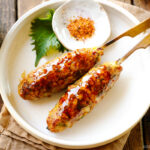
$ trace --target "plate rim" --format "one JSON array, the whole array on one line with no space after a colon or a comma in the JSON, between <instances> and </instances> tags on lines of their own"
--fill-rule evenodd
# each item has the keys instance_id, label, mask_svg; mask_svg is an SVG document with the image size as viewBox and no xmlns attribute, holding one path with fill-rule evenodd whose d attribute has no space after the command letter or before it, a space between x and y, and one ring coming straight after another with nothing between
<instances>
[{"instance_id":1,"label":"plate rim","mask_svg":"<svg viewBox=\"0 0 150 150\"><path fill-rule=\"evenodd\" d=\"M60 2L65 2L65 0L50 0L52 1L42 3L37 6L33 8L27 12L21 17L18 20L11 28L7 34L2 44L0 54L0 83L1 81L0 88L0 92L4 103L10 113L20 126L24 129L29 133L35 137L47 143L57 146L65 148L71 148L76 149L80 148L81 149L86 148L90 148L98 146L104 145L113 141L119 138L125 134L135 126L148 110L149 106L147 108L143 114L139 118L139 120L135 121L135 123L127 129L119 134L115 136L112 136L108 139L103 140L105 141L98 142L98 140L95 142L89 143L85 143L69 142L65 140L61 139L61 140L54 137L51 137L41 132L30 125L18 114L9 101L9 100L4 89L5 85L2 84L3 74L3 64L4 60L2 56L4 56L5 52L8 51L8 46L7 41L11 38L13 34L16 30L19 25L29 17L37 11L49 5ZM99 2L110 7L111 7L116 10L119 11L128 18L134 23L137 24L139 23L138 19L129 12L123 8L112 2L107 0L106 1L100 0L96 0Z\"/></svg>"}]
</instances>

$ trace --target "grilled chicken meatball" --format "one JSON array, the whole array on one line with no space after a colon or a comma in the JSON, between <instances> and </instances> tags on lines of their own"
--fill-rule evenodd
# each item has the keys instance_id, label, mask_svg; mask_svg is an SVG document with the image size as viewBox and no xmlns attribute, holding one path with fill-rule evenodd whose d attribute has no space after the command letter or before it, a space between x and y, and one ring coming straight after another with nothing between
<instances>
[{"instance_id":1,"label":"grilled chicken meatball","mask_svg":"<svg viewBox=\"0 0 150 150\"><path fill-rule=\"evenodd\" d=\"M51 96L52 93L58 92L66 88L70 84L74 82L87 72L90 69L94 66L98 59L101 51L97 51L92 49L80 49L82 50L78 50L71 52L67 53L53 60L48 62L40 67L31 72L25 77L21 80L19 85L18 86L18 92L20 96L24 99L29 100L33 100L38 98L47 97Z\"/></svg>"},{"instance_id":2,"label":"grilled chicken meatball","mask_svg":"<svg viewBox=\"0 0 150 150\"><path fill-rule=\"evenodd\" d=\"M112 87L114 83L118 78L122 69L122 67L121 66L116 64L108 63L92 69L84 76L74 84L69 86L68 89L65 94L61 97L59 101L56 105L49 113L47 120L48 129L53 132L59 132L64 130L65 128L70 127L74 124L75 121L79 120L92 110L95 105L96 104L102 99L108 90Z\"/></svg>"}]
</instances>

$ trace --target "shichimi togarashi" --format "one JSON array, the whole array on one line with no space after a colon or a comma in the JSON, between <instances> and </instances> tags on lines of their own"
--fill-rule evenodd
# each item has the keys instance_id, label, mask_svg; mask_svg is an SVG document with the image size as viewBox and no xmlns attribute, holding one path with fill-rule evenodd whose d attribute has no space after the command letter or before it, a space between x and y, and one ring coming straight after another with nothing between
<instances>
[{"instance_id":1,"label":"shichimi togarashi","mask_svg":"<svg viewBox=\"0 0 150 150\"><path fill-rule=\"evenodd\" d=\"M67 28L69 31L72 37L73 36L76 40L80 40L84 41L86 39L91 37L94 33L95 32L94 21L89 18L87 18L79 17L79 18L72 20L70 20L70 22L68 26L67 27Z\"/></svg>"}]
</instances>

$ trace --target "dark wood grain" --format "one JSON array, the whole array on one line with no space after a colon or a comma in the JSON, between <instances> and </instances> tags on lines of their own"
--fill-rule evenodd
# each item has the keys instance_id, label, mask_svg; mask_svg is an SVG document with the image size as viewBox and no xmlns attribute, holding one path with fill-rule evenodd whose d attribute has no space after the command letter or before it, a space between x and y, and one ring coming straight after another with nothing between
<instances>
[{"instance_id":1,"label":"dark wood grain","mask_svg":"<svg viewBox=\"0 0 150 150\"><path fill-rule=\"evenodd\" d=\"M143 123L143 132L144 144L144 148L148 150L149 149L150 150L150 108L144 117L142 121Z\"/></svg>"},{"instance_id":2,"label":"dark wood grain","mask_svg":"<svg viewBox=\"0 0 150 150\"><path fill-rule=\"evenodd\" d=\"M0 112L3 105L3 102L0 94Z\"/></svg>"},{"instance_id":3,"label":"dark wood grain","mask_svg":"<svg viewBox=\"0 0 150 150\"><path fill-rule=\"evenodd\" d=\"M16 0L0 0L0 47L1 45L3 40L6 34L10 28L14 23L16 20ZM3 103L0 95L0 111L2 106Z\"/></svg>"},{"instance_id":4,"label":"dark wood grain","mask_svg":"<svg viewBox=\"0 0 150 150\"><path fill-rule=\"evenodd\" d=\"M139 124L135 126L132 130L125 146L123 150L143 150L143 144L142 129L141 131L142 127L141 123L139 123Z\"/></svg>"},{"instance_id":5,"label":"dark wood grain","mask_svg":"<svg viewBox=\"0 0 150 150\"><path fill-rule=\"evenodd\" d=\"M0 46L6 34L10 28L16 20L16 0L0 0Z\"/></svg>"}]
</instances>

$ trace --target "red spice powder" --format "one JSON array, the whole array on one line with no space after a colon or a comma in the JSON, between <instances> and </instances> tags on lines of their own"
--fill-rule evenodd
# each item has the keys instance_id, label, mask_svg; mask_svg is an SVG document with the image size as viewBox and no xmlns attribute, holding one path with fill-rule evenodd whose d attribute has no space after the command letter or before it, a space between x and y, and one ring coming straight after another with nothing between
<instances>
[{"instance_id":1,"label":"red spice powder","mask_svg":"<svg viewBox=\"0 0 150 150\"><path fill-rule=\"evenodd\" d=\"M77 40L82 40L82 41L86 39L91 37L94 33L95 32L94 21L89 18L86 18L80 17L74 20L70 20L70 23L67 27L67 28L69 31L71 35L72 36Z\"/></svg>"}]
</instances>

